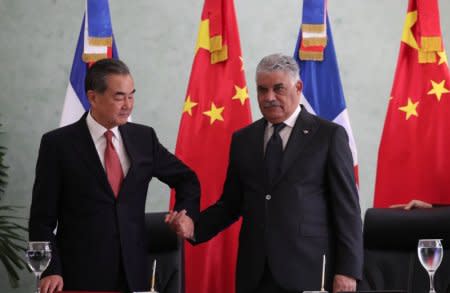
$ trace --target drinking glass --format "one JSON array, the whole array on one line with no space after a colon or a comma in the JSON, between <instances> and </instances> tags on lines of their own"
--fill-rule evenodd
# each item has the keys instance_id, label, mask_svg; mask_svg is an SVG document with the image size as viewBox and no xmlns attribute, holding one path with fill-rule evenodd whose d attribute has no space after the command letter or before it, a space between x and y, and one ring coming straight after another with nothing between
<instances>
[{"instance_id":1,"label":"drinking glass","mask_svg":"<svg viewBox=\"0 0 450 293\"><path fill-rule=\"evenodd\" d=\"M44 242L38 241L40 242L29 242L28 247L26 251L26 256L27 262L30 268L34 273L36 277L36 293L40 293L39 284L41 275L45 270L48 266L51 258L51 253L50 242Z\"/></svg>"},{"instance_id":2,"label":"drinking glass","mask_svg":"<svg viewBox=\"0 0 450 293\"><path fill-rule=\"evenodd\" d=\"M434 275L436 271L440 265L443 257L443 250L442 245L440 239L420 239L418 243L418 256L420 261L422 265L429 274L430 282L430 293L436 293L434 286Z\"/></svg>"}]
</instances>

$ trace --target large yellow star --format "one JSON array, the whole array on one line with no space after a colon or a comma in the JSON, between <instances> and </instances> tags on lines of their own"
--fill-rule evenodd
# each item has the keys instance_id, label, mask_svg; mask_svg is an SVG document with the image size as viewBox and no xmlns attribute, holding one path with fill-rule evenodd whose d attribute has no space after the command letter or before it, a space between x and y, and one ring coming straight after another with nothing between
<instances>
[{"instance_id":1,"label":"large yellow star","mask_svg":"<svg viewBox=\"0 0 450 293\"><path fill-rule=\"evenodd\" d=\"M203 112L203 114L210 117L210 124L212 125L216 120L223 121L224 121L223 116L222 118L222 113L224 109L224 107L217 108L215 104L212 101L211 109L212 110Z\"/></svg>"},{"instance_id":2,"label":"large yellow star","mask_svg":"<svg viewBox=\"0 0 450 293\"><path fill-rule=\"evenodd\" d=\"M443 52L437 52L437 53L440 58L438 62L438 65L445 63L447 64L448 63L447 56L445 51L441 51Z\"/></svg>"},{"instance_id":3,"label":"large yellow star","mask_svg":"<svg viewBox=\"0 0 450 293\"><path fill-rule=\"evenodd\" d=\"M439 83L435 82L436 81L431 80L431 83L433 88L426 94L431 95L435 94L439 102L443 93L449 93L449 90L445 88L445 80L443 80Z\"/></svg>"},{"instance_id":4,"label":"large yellow star","mask_svg":"<svg viewBox=\"0 0 450 293\"><path fill-rule=\"evenodd\" d=\"M245 86L242 88L239 87L235 85L236 94L232 98L232 100L240 100L242 105L244 105L246 99L248 99L248 94L247 87Z\"/></svg>"},{"instance_id":5,"label":"large yellow star","mask_svg":"<svg viewBox=\"0 0 450 293\"><path fill-rule=\"evenodd\" d=\"M407 105L403 106L404 107L399 107L399 110L405 112L406 114L406 120L408 120L412 115L414 116L418 116L417 110L416 109L419 103L419 102L412 103L411 98L408 98L408 100Z\"/></svg>"},{"instance_id":6,"label":"large yellow star","mask_svg":"<svg viewBox=\"0 0 450 293\"><path fill-rule=\"evenodd\" d=\"M194 108L199 103L192 102L190 96L188 96L184 104L183 111L183 113L187 112L191 117L192 115L192 108Z\"/></svg>"},{"instance_id":7,"label":"large yellow star","mask_svg":"<svg viewBox=\"0 0 450 293\"><path fill-rule=\"evenodd\" d=\"M417 10L408 12L406 16L402 34L402 41L410 46L415 49L419 49L417 42L411 29L417 21Z\"/></svg>"},{"instance_id":8,"label":"large yellow star","mask_svg":"<svg viewBox=\"0 0 450 293\"><path fill-rule=\"evenodd\" d=\"M200 47L201 48L202 48L209 51L210 50L209 31L209 18L205 20L201 21L198 33L197 41L195 51L195 55Z\"/></svg>"}]
</instances>

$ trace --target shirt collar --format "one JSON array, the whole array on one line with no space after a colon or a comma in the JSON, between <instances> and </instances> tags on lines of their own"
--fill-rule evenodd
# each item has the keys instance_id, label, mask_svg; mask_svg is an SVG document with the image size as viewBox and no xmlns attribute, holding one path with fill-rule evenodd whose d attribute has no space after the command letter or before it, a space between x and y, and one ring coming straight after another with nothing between
<instances>
[{"instance_id":1,"label":"shirt collar","mask_svg":"<svg viewBox=\"0 0 450 293\"><path fill-rule=\"evenodd\" d=\"M104 134L108 129L106 128L95 120L91 114L90 110L87 116L86 121L89 130L94 141L95 142L97 142L100 138L104 136ZM118 140L120 137L119 128L116 126L110 129L113 133L113 137L117 138Z\"/></svg>"},{"instance_id":2,"label":"shirt collar","mask_svg":"<svg viewBox=\"0 0 450 293\"><path fill-rule=\"evenodd\" d=\"M298 106L294 112L284 121L282 122L287 126L293 128L298 117L300 113L301 109L300 105L298 105ZM268 122L269 127L273 125L271 122Z\"/></svg>"}]
</instances>

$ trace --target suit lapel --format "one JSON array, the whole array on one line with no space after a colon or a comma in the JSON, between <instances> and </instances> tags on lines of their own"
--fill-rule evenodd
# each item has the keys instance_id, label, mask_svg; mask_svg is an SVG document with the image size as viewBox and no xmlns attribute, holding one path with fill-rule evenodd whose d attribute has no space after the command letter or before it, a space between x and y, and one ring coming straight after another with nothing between
<instances>
[{"instance_id":1,"label":"suit lapel","mask_svg":"<svg viewBox=\"0 0 450 293\"><path fill-rule=\"evenodd\" d=\"M254 147L250 148L255 151L253 153L253 165L257 173L257 178L263 178L263 183L266 190L269 188L269 182L264 159L264 135L267 122L263 117L255 123L255 127L251 141L254 143Z\"/></svg>"},{"instance_id":2,"label":"suit lapel","mask_svg":"<svg viewBox=\"0 0 450 293\"><path fill-rule=\"evenodd\" d=\"M280 173L273 182L273 186L275 186L294 162L299 155L302 151L304 147L308 145L310 141L313 137L318 125L316 121L314 120L314 116L307 112L303 106L290 135L289 140L284 151L283 158L281 164Z\"/></svg>"},{"instance_id":3,"label":"suit lapel","mask_svg":"<svg viewBox=\"0 0 450 293\"><path fill-rule=\"evenodd\" d=\"M87 113L85 113L81 119L76 123L75 132L75 139L74 144L79 156L84 162L87 167L93 174L93 175L105 189L105 190L113 195L113 192L110 186L105 172L98 155L97 150L93 141L90 133L86 123L86 119Z\"/></svg>"},{"instance_id":4,"label":"suit lapel","mask_svg":"<svg viewBox=\"0 0 450 293\"><path fill-rule=\"evenodd\" d=\"M133 178L133 172L134 174L136 168L135 164L138 154L137 150L132 146L134 145L131 141L131 137L129 131L129 126L130 126L127 122L127 124L120 126L119 125L119 129L125 149L126 152L128 156L130 164L130 166L126 175L122 183L122 186L118 197L120 200L120 194L126 187L129 183L131 179L129 178Z\"/></svg>"}]
</instances>

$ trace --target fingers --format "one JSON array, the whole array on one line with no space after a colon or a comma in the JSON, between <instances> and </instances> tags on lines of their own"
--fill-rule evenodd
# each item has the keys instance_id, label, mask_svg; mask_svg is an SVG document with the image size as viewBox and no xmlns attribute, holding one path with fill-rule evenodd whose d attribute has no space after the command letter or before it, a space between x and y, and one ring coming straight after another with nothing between
<instances>
[{"instance_id":1,"label":"fingers","mask_svg":"<svg viewBox=\"0 0 450 293\"><path fill-rule=\"evenodd\" d=\"M56 289L56 291L62 291L63 289L63 281L61 277L61 282L58 283Z\"/></svg>"},{"instance_id":2,"label":"fingers","mask_svg":"<svg viewBox=\"0 0 450 293\"><path fill-rule=\"evenodd\" d=\"M406 204L393 204L395 205L390 205L389 208L405 208L406 206Z\"/></svg>"},{"instance_id":3,"label":"fingers","mask_svg":"<svg viewBox=\"0 0 450 293\"><path fill-rule=\"evenodd\" d=\"M165 221L174 232L179 236L185 238L191 238L193 237L194 225L192 220L187 214L186 210L183 210L179 212L174 211L170 211L166 216Z\"/></svg>"},{"instance_id":4,"label":"fingers","mask_svg":"<svg viewBox=\"0 0 450 293\"><path fill-rule=\"evenodd\" d=\"M62 291L63 287L63 280L61 276L57 275L52 275L45 277L40 280L40 292L43 293L53 293L58 291Z\"/></svg>"},{"instance_id":5,"label":"fingers","mask_svg":"<svg viewBox=\"0 0 450 293\"><path fill-rule=\"evenodd\" d=\"M390 208L402 208L406 210L410 210L416 208L432 208L432 205L426 202L419 200L411 200L409 203L405 204L399 204L391 205Z\"/></svg>"},{"instance_id":6,"label":"fingers","mask_svg":"<svg viewBox=\"0 0 450 293\"><path fill-rule=\"evenodd\" d=\"M412 200L406 205L405 209L408 210L415 208L432 208L432 205L426 202L419 200Z\"/></svg>"},{"instance_id":7,"label":"fingers","mask_svg":"<svg viewBox=\"0 0 450 293\"><path fill-rule=\"evenodd\" d=\"M172 223L176 217L178 213L177 211L169 211L169 212L165 217L165 222L168 224Z\"/></svg>"},{"instance_id":8,"label":"fingers","mask_svg":"<svg viewBox=\"0 0 450 293\"><path fill-rule=\"evenodd\" d=\"M341 292L343 291L352 292L356 291L356 280L353 278L343 275L336 274L334 278L333 285L333 293Z\"/></svg>"}]
</instances>

